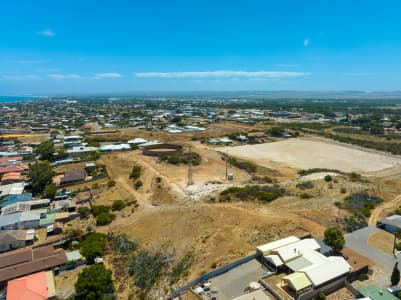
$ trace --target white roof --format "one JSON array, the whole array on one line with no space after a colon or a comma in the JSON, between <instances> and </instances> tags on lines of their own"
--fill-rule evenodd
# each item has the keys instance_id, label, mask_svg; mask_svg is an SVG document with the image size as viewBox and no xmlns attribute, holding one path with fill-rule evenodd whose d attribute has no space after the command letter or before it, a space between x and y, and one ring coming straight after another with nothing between
<instances>
[{"instance_id":1,"label":"white roof","mask_svg":"<svg viewBox=\"0 0 401 300\"><path fill-rule=\"evenodd\" d=\"M280 247L282 247L291 244L300 240L300 239L294 236L290 236L286 238L285 238L272 242L262 245L257 247L257 251L264 253L269 252Z\"/></svg>"},{"instance_id":2,"label":"white roof","mask_svg":"<svg viewBox=\"0 0 401 300\"><path fill-rule=\"evenodd\" d=\"M90 147L76 146L69 150L67 150L67 153L71 153L86 152L96 151L99 149L96 147Z\"/></svg>"},{"instance_id":3,"label":"white roof","mask_svg":"<svg viewBox=\"0 0 401 300\"><path fill-rule=\"evenodd\" d=\"M114 151L123 150L127 150L131 149L131 146L128 144L119 144L115 145L103 145L100 147L100 151Z\"/></svg>"},{"instance_id":4,"label":"white roof","mask_svg":"<svg viewBox=\"0 0 401 300\"><path fill-rule=\"evenodd\" d=\"M65 135L64 140L71 140L82 139L82 137L80 136L66 136Z\"/></svg>"},{"instance_id":5,"label":"white roof","mask_svg":"<svg viewBox=\"0 0 401 300\"><path fill-rule=\"evenodd\" d=\"M314 286L318 286L322 284L338 277L347 273L353 268L349 265L344 258L340 257L328 257L324 263L313 265L305 268L299 271L305 273Z\"/></svg>"},{"instance_id":6,"label":"white roof","mask_svg":"<svg viewBox=\"0 0 401 300\"><path fill-rule=\"evenodd\" d=\"M24 189L24 182L19 182L17 183L16 183L5 185L0 186L0 196L2 197L7 195L11 195L22 194Z\"/></svg>"},{"instance_id":7,"label":"white roof","mask_svg":"<svg viewBox=\"0 0 401 300\"><path fill-rule=\"evenodd\" d=\"M155 145L161 144L159 141L155 140L154 141L150 141L139 145L140 148L143 147Z\"/></svg>"},{"instance_id":8,"label":"white roof","mask_svg":"<svg viewBox=\"0 0 401 300\"><path fill-rule=\"evenodd\" d=\"M320 249L320 245L315 241L317 240L312 239L308 238L310 239L306 239L300 240L296 242L283 247L281 247L275 250L284 262L287 262L291 260L301 256L308 252Z\"/></svg>"},{"instance_id":9,"label":"white roof","mask_svg":"<svg viewBox=\"0 0 401 300\"><path fill-rule=\"evenodd\" d=\"M277 255L267 255L269 256L265 256L265 258L273 263L276 267L281 266L284 264L280 257Z\"/></svg>"},{"instance_id":10,"label":"white roof","mask_svg":"<svg viewBox=\"0 0 401 300\"><path fill-rule=\"evenodd\" d=\"M142 144L147 142L147 140L142 138L135 138L133 139L128 141L128 144Z\"/></svg>"}]
</instances>

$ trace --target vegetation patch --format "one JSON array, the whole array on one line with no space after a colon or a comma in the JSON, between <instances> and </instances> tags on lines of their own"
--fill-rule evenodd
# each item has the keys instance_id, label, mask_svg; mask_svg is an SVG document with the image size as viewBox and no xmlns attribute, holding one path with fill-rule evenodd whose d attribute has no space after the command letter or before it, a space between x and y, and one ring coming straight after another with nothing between
<instances>
[{"instance_id":1,"label":"vegetation patch","mask_svg":"<svg viewBox=\"0 0 401 300\"><path fill-rule=\"evenodd\" d=\"M271 186L265 186L253 185L255 186L235 187L231 187L221 192L220 197L220 201L223 202L230 201L232 196L243 201L254 201L258 200L262 202L270 202L285 194L285 189L277 185Z\"/></svg>"},{"instance_id":2,"label":"vegetation patch","mask_svg":"<svg viewBox=\"0 0 401 300\"><path fill-rule=\"evenodd\" d=\"M383 202L383 199L379 198L380 197L371 196L367 193L365 192L361 192L359 193L355 193L345 198L344 203L344 208L351 211L356 214L361 214L366 217L370 217L371 211L373 209L378 205Z\"/></svg>"},{"instance_id":3,"label":"vegetation patch","mask_svg":"<svg viewBox=\"0 0 401 300\"><path fill-rule=\"evenodd\" d=\"M182 164L188 164L191 160L191 164L195 166L200 165L202 160L200 155L198 153L194 152L187 152L189 153L184 153L181 155L172 155L162 156L160 160L169 164L177 165Z\"/></svg>"},{"instance_id":4,"label":"vegetation patch","mask_svg":"<svg viewBox=\"0 0 401 300\"><path fill-rule=\"evenodd\" d=\"M228 163L238 168L246 171L249 173L255 173L257 169L257 166L254 164L250 162L237 160L237 159L233 157L229 157L228 159ZM225 160L224 156L223 159L224 160Z\"/></svg>"},{"instance_id":5,"label":"vegetation patch","mask_svg":"<svg viewBox=\"0 0 401 300\"><path fill-rule=\"evenodd\" d=\"M305 182L301 182L296 185L296 187L302 190L309 189L313 188L314 186L313 182L311 181L303 181Z\"/></svg>"}]
</instances>

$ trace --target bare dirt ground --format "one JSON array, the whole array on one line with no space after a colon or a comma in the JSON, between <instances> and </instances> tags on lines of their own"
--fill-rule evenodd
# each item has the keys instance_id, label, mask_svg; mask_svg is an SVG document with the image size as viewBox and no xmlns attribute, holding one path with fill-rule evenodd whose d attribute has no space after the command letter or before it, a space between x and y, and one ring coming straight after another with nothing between
<instances>
[{"instance_id":1,"label":"bare dirt ground","mask_svg":"<svg viewBox=\"0 0 401 300\"><path fill-rule=\"evenodd\" d=\"M393 248L394 236L391 234L383 230L380 230L370 235L368 239L368 244L390 255L393 255Z\"/></svg>"},{"instance_id":2,"label":"bare dirt ground","mask_svg":"<svg viewBox=\"0 0 401 300\"><path fill-rule=\"evenodd\" d=\"M234 122L220 122L208 125L207 130L200 132L178 133L174 134L168 133L164 131L155 132L136 128L125 128L119 129L119 132L107 135L108 134L100 136L105 140L110 139L110 140L123 139L121 140L131 139L137 137L146 138L144 139L152 140L156 139L165 142L182 142L189 141L193 139L199 139L206 138L219 137L231 134L240 133L244 133L255 130L263 130L267 127L262 124L251 125L238 123Z\"/></svg>"},{"instance_id":3,"label":"bare dirt ground","mask_svg":"<svg viewBox=\"0 0 401 300\"><path fill-rule=\"evenodd\" d=\"M250 160L260 165L268 167L272 165L272 161L289 166L296 169L324 168L333 169L337 169L346 172L358 172L368 176L373 172L401 165L401 158L397 158L393 156L365 151L351 147L345 144L333 143L327 140L312 138L303 138L289 139L272 143L219 148L218 150L225 152L228 151L231 155Z\"/></svg>"}]
</instances>

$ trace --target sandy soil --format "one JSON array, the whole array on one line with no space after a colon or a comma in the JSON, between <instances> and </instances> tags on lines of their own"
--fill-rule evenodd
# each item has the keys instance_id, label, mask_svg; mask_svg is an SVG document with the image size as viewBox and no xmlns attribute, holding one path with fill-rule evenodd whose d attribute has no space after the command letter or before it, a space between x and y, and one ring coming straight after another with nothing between
<instances>
[{"instance_id":1,"label":"sandy soil","mask_svg":"<svg viewBox=\"0 0 401 300\"><path fill-rule=\"evenodd\" d=\"M393 156L365 151L351 147L345 144L333 143L322 139L306 138L298 138L296 139L289 139L272 143L219 148L219 150L224 152L228 151L230 155L250 160L267 167L271 166L271 161L277 162L298 169L323 168L336 169L347 172L357 172L365 174L376 171L391 168L401 164L401 158L397 158Z\"/></svg>"},{"instance_id":2,"label":"sandy soil","mask_svg":"<svg viewBox=\"0 0 401 300\"><path fill-rule=\"evenodd\" d=\"M368 239L368 244L390 255L393 255L393 248L394 236L391 234L383 230L380 230L370 235Z\"/></svg>"}]
</instances>

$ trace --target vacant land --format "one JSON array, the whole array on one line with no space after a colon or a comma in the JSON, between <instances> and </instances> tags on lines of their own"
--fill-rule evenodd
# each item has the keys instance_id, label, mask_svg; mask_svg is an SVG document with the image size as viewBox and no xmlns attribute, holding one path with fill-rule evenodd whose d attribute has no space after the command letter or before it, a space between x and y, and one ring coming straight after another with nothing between
<instances>
[{"instance_id":1,"label":"vacant land","mask_svg":"<svg viewBox=\"0 0 401 300\"><path fill-rule=\"evenodd\" d=\"M390 255L393 255L393 251L394 235L383 230L378 230L380 231L375 232L369 236L368 240L368 244Z\"/></svg>"},{"instance_id":2,"label":"vacant land","mask_svg":"<svg viewBox=\"0 0 401 300\"><path fill-rule=\"evenodd\" d=\"M346 172L358 172L367 175L371 172L377 171L394 167L401 163L401 158L370 151L364 151L351 146L334 143L320 139L306 138L297 138L271 143L255 145L248 145L236 147L229 147L219 148L220 151L227 152L231 155L252 161L263 166L271 167L271 162L277 162L298 169L322 168L333 169L337 169Z\"/></svg>"}]
</instances>

